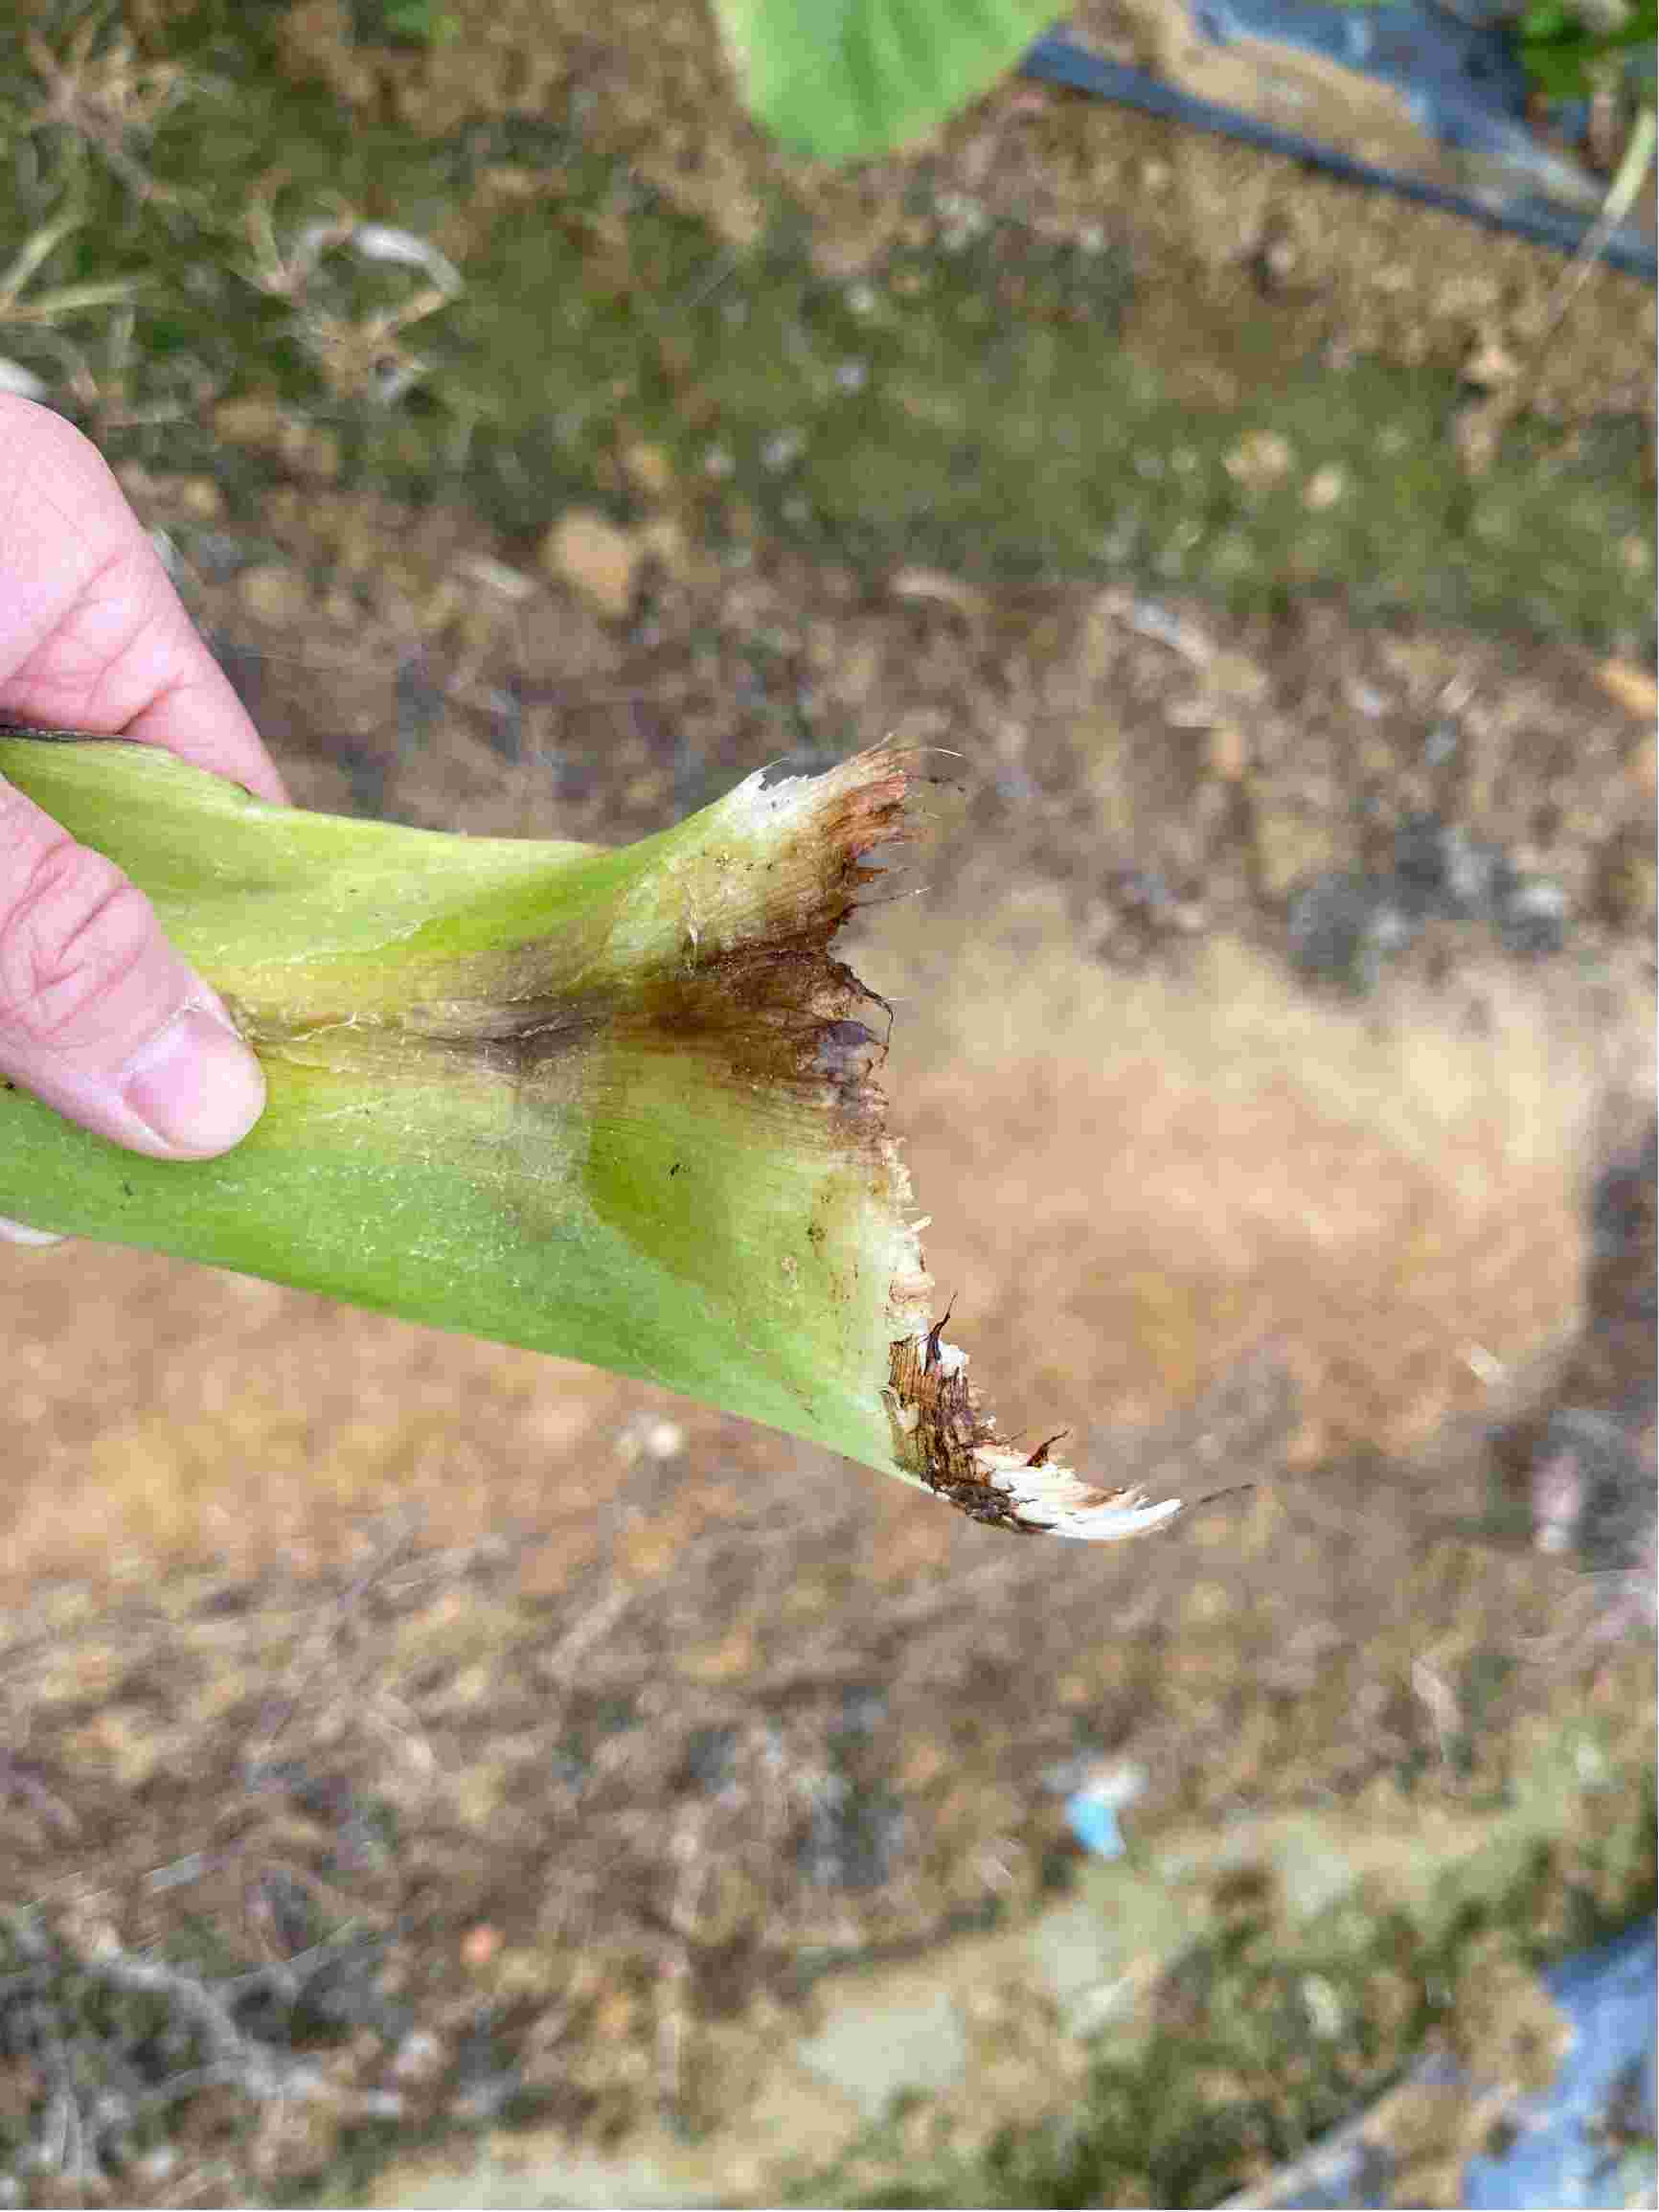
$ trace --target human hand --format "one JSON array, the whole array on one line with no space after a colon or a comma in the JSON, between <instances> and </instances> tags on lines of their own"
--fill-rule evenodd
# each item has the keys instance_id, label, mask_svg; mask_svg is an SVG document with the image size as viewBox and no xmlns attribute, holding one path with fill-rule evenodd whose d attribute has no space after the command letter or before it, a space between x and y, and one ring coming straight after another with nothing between
<instances>
[{"instance_id":1,"label":"human hand","mask_svg":"<svg viewBox=\"0 0 1659 2212\"><path fill-rule=\"evenodd\" d=\"M264 1077L216 994L167 943L149 902L108 859L76 844L49 816L0 778L0 1071L77 1124L131 1151L169 1160L208 1158L230 1149L251 1129L264 1106ZM0 393L0 719L116 735L161 747L277 802L286 801L282 783L253 725L186 614L156 552L96 447L59 415Z\"/></svg>"}]
</instances>

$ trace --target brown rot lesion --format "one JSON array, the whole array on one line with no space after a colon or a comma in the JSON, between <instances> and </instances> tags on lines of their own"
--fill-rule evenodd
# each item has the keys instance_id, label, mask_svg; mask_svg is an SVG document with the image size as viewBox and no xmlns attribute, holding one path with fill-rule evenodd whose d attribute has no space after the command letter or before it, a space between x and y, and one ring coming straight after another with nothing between
<instances>
[{"instance_id":1,"label":"brown rot lesion","mask_svg":"<svg viewBox=\"0 0 1659 2212\"><path fill-rule=\"evenodd\" d=\"M978 1408L977 1394L967 1380L966 1357L943 1339L954 1304L925 1330L895 1340L890 1347L890 1376L886 1397L898 1460L931 1490L975 1521L1019 1533L1036 1533L1044 1524L1022 1516L1014 1500L994 1481L977 1454L985 1448L1001 1448L1003 1441Z\"/></svg>"},{"instance_id":2,"label":"brown rot lesion","mask_svg":"<svg viewBox=\"0 0 1659 2212\"><path fill-rule=\"evenodd\" d=\"M966 1377L967 1356L942 1334L950 1317L949 1308L938 1321L914 1323L906 1334L889 1341L889 1380L882 1394L890 1424L895 1462L904 1472L977 1522L1019 1533L1046 1533L1084 1541L1120 1541L1168 1525L1183 1509L1180 1499L1149 1500L1138 1488L1102 1487L1050 1456L1068 1431L1057 1431L1030 1450L997 1431Z\"/></svg>"}]
</instances>

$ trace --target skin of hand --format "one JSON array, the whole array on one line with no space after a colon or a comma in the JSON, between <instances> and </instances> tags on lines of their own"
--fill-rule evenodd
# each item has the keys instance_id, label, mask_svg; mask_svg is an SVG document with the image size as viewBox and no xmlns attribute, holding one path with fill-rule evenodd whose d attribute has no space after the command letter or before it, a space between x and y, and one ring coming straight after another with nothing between
<instances>
[{"instance_id":1,"label":"skin of hand","mask_svg":"<svg viewBox=\"0 0 1659 2212\"><path fill-rule=\"evenodd\" d=\"M72 1121L120 1146L165 1160L203 1159L226 1152L247 1134L264 1107L263 1075L216 996L165 940L149 902L107 859L75 843L46 813L0 779L0 1071ZM115 735L162 747L280 804L287 796L254 727L187 615L151 543L97 448L58 414L0 393L0 719Z\"/></svg>"}]
</instances>

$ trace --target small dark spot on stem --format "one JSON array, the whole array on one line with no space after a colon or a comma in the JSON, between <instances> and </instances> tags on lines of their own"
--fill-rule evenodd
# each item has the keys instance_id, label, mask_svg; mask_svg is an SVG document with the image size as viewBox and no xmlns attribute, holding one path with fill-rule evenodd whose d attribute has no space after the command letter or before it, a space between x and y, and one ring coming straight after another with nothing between
<instances>
[{"instance_id":1,"label":"small dark spot on stem","mask_svg":"<svg viewBox=\"0 0 1659 2212\"><path fill-rule=\"evenodd\" d=\"M885 1057L886 1047L866 1025L854 1019L845 1018L828 1022L819 1033L816 1055L818 1069L834 1083L856 1085L866 1080L873 1059Z\"/></svg>"},{"instance_id":2,"label":"small dark spot on stem","mask_svg":"<svg viewBox=\"0 0 1659 2212\"><path fill-rule=\"evenodd\" d=\"M929 1372L939 1363L941 1339L943 1329L947 1326L954 1307L954 1293L943 1317L930 1327L927 1336L924 1368Z\"/></svg>"}]
</instances>

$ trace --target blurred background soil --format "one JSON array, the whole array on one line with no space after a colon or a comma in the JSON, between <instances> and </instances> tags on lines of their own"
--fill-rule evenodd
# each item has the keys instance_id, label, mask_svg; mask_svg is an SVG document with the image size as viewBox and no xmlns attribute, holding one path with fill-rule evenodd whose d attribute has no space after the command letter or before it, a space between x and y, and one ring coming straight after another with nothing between
<instances>
[{"instance_id":1,"label":"blurred background soil","mask_svg":"<svg viewBox=\"0 0 1659 2212\"><path fill-rule=\"evenodd\" d=\"M453 1L438 37L420 10L135 2L122 20L40 3L11 32L11 217L49 241L36 297L103 284L97 309L0 313L0 350L103 443L303 804L463 830L618 841L663 826L768 761L806 770L892 734L931 749L933 833L848 955L898 1010L887 1079L940 1291L1007 1428L1070 1431L1078 1463L1216 1502L1124 1553L998 1538L867 1471L635 1384L146 1255L82 1245L10 1257L0 1275L8 1377L3 1902L75 1958L150 1956L232 1993L237 2062L186 2094L153 2024L99 2031L56 1997L59 2046L108 2068L109 2121L80 2120L126 2202L331 2198L424 2131L536 2117L578 2141L717 2126L828 1970L1016 1920L1073 1879L1078 1857L1048 1776L1067 1762L1129 1761L1144 1841L1326 1805L1432 1852L1436 1819L1500 1823L1553 1729L1584 1728L1605 1786L1512 1890L1420 1949L1383 1915L1357 1944L1348 2024L1310 2056L1183 2089L1201 2155L1091 2170L1044 2201L1209 2201L1293 2151L1447 2023L1471 1957L1526 1960L1640 1912L1651 1888L1652 1656L1635 1584L1644 1532L1548 1555L1534 1542L1534 1449L1561 1408L1616 1419L1641 1470L1651 1446L1651 1199L1595 1180L1639 1146L1650 1108L1653 1029L1651 297L1602 274L1546 345L1552 257L1150 122L1011 81L916 156L834 180L784 164L739 117L701 11ZM0 2127L18 2195L98 2190L98 2166L39 2157L41 2035L0 2058ZM1271 1954L1276 1889L1215 1877ZM253 2048L302 2054L281 2095L254 2089ZM1202 2001L1162 1983L1162 2019Z\"/></svg>"}]
</instances>

